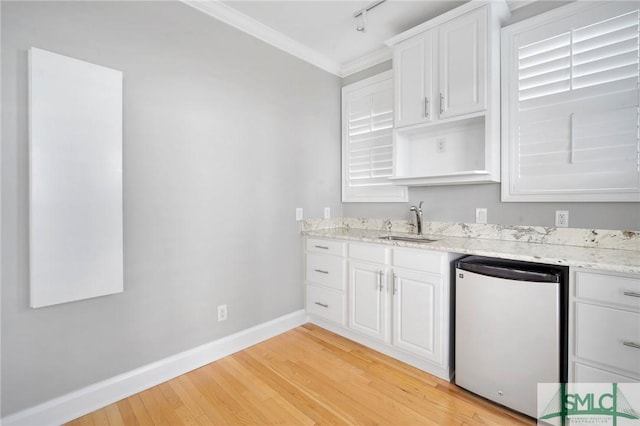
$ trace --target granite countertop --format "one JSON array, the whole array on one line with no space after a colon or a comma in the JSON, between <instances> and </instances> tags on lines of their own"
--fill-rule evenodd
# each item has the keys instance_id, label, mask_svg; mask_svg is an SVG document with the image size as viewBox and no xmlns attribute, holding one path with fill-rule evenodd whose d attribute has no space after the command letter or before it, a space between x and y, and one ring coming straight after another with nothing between
<instances>
[{"instance_id":1,"label":"granite countertop","mask_svg":"<svg viewBox=\"0 0 640 426\"><path fill-rule=\"evenodd\" d=\"M414 232L409 232L413 226L404 222L384 221L375 221L374 226L364 219L350 220L333 220L330 227L325 223L320 225L307 221L301 228L302 235L358 242L376 243L386 245L467 254L560 265L598 269L608 271L640 274L640 233L633 231L604 231L600 230L564 229L559 233L553 228L483 225L471 225L432 223L426 225L423 237L437 241L428 243L420 243L392 240L379 240L383 236L393 235L404 236L416 236Z\"/></svg>"}]
</instances>

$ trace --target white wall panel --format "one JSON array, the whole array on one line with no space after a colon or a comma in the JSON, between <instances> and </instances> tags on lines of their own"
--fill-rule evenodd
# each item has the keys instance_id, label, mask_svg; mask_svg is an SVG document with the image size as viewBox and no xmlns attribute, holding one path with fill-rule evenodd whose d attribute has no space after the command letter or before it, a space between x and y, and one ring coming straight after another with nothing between
<instances>
[{"instance_id":1,"label":"white wall panel","mask_svg":"<svg viewBox=\"0 0 640 426\"><path fill-rule=\"evenodd\" d=\"M29 67L30 215L30 305L34 308L116 293L123 291L122 143L122 86L123 76L121 72L32 47L29 51Z\"/></svg>"}]
</instances>

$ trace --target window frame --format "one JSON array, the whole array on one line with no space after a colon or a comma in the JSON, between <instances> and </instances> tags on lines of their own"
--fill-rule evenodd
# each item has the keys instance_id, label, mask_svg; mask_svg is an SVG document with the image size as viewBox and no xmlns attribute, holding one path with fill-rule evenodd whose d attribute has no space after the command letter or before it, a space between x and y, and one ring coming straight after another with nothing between
<instances>
[{"instance_id":1,"label":"window frame","mask_svg":"<svg viewBox=\"0 0 640 426\"><path fill-rule=\"evenodd\" d=\"M598 9L610 3L605 1L596 2L586 1L578 1L506 27L502 29L501 61L502 133L502 173L501 198L503 202L640 202L640 190L624 190L617 188L609 190L598 189L570 190L542 190L533 192L519 191L513 187L518 171L516 167L516 142L511 140L512 134L518 124L512 115L514 103L518 104L518 69L517 64L518 58L515 52L517 45L517 37L523 34L527 34L539 28L556 25L560 28L562 21L569 20L573 18L582 20L579 27L599 23ZM638 8L636 2L614 2L622 14ZM636 177L640 189L640 169ZM640 159L637 159L638 167L640 167ZM570 31L571 27L564 30Z\"/></svg>"},{"instance_id":2,"label":"window frame","mask_svg":"<svg viewBox=\"0 0 640 426\"><path fill-rule=\"evenodd\" d=\"M366 190L359 193L357 189L349 186L349 94L370 87L390 82L393 91L393 71L389 70L364 79L346 86L342 87L341 94L342 138L341 142L342 148L341 152L342 194L342 202L346 203L357 202L408 202L408 191L407 187L394 184L389 179L389 185L377 186L363 186ZM395 107L395 99L393 99L391 104ZM395 158L391 154L391 162ZM392 134L391 145L394 143ZM391 114L393 121L393 110ZM393 124L391 128L393 134Z\"/></svg>"}]
</instances>

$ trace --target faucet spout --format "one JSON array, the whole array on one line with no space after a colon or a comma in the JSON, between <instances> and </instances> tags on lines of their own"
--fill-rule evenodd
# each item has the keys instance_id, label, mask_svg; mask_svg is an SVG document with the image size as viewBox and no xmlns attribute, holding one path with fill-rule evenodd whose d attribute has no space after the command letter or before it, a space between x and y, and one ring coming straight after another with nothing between
<instances>
[{"instance_id":1,"label":"faucet spout","mask_svg":"<svg viewBox=\"0 0 640 426\"><path fill-rule=\"evenodd\" d=\"M422 208L423 201L421 201L417 207L415 205L411 206L410 211L414 213L415 213L416 225L417 231L417 235L422 235L422 230L423 214L421 206Z\"/></svg>"}]
</instances>

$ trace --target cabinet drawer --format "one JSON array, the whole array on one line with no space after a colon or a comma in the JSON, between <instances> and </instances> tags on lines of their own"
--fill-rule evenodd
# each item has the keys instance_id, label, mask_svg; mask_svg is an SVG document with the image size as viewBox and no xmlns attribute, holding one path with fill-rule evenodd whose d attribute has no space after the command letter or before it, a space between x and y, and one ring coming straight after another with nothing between
<instances>
[{"instance_id":1,"label":"cabinet drawer","mask_svg":"<svg viewBox=\"0 0 640 426\"><path fill-rule=\"evenodd\" d=\"M444 255L442 253L420 250L398 249L393 249L393 256L392 263L394 267L398 267L439 274L446 273L442 269L443 262L442 261Z\"/></svg>"},{"instance_id":2,"label":"cabinet drawer","mask_svg":"<svg viewBox=\"0 0 640 426\"><path fill-rule=\"evenodd\" d=\"M307 312L320 316L328 320L343 324L344 324L344 293L329 289L308 284L306 287L306 308Z\"/></svg>"},{"instance_id":3,"label":"cabinet drawer","mask_svg":"<svg viewBox=\"0 0 640 426\"><path fill-rule=\"evenodd\" d=\"M573 382L578 383L624 383L637 381L637 379L620 375L604 370L579 363L574 363L574 373Z\"/></svg>"},{"instance_id":4,"label":"cabinet drawer","mask_svg":"<svg viewBox=\"0 0 640 426\"><path fill-rule=\"evenodd\" d=\"M633 345L640 345L640 314L631 312L583 303L575 303L576 341L576 356L629 372L636 376L640 376L640 349Z\"/></svg>"},{"instance_id":5,"label":"cabinet drawer","mask_svg":"<svg viewBox=\"0 0 640 426\"><path fill-rule=\"evenodd\" d=\"M344 290L345 263L344 258L340 257L323 255L312 253L307 253L306 264L306 279L314 283L334 288L340 290Z\"/></svg>"},{"instance_id":6,"label":"cabinet drawer","mask_svg":"<svg viewBox=\"0 0 640 426\"><path fill-rule=\"evenodd\" d=\"M351 259L355 259L364 261L372 263L379 263L384 264L387 260L387 248L383 246L376 245L358 244L349 244L349 256Z\"/></svg>"},{"instance_id":7,"label":"cabinet drawer","mask_svg":"<svg viewBox=\"0 0 640 426\"><path fill-rule=\"evenodd\" d=\"M310 252L314 252L333 255L340 256L345 256L345 243L337 241L311 238L307 238L306 250Z\"/></svg>"},{"instance_id":8,"label":"cabinet drawer","mask_svg":"<svg viewBox=\"0 0 640 426\"><path fill-rule=\"evenodd\" d=\"M640 310L640 277L626 276L620 276L583 271L576 271L576 297L633 308Z\"/></svg>"}]
</instances>

